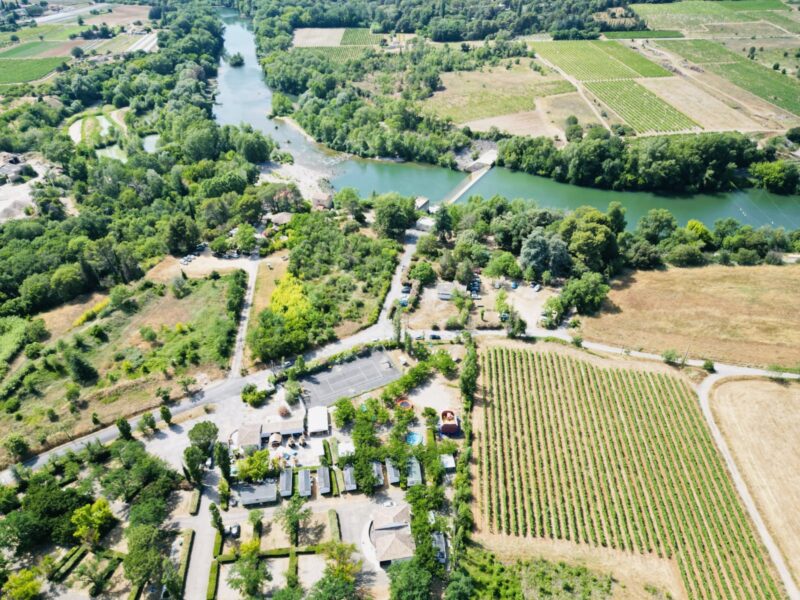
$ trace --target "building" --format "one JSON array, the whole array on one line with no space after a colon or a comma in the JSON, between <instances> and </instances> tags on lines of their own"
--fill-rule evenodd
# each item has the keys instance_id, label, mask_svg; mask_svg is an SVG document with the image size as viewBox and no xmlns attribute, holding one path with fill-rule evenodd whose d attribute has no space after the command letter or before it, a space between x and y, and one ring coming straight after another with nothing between
<instances>
[{"instance_id":1,"label":"building","mask_svg":"<svg viewBox=\"0 0 800 600\"><path fill-rule=\"evenodd\" d=\"M314 406L307 411L307 430L309 435L322 434L328 435L330 429L328 408L324 406Z\"/></svg>"},{"instance_id":2,"label":"building","mask_svg":"<svg viewBox=\"0 0 800 600\"><path fill-rule=\"evenodd\" d=\"M348 465L343 469L344 481L344 490L350 492L357 490L357 484L356 484L354 468L352 465Z\"/></svg>"},{"instance_id":3,"label":"building","mask_svg":"<svg viewBox=\"0 0 800 600\"><path fill-rule=\"evenodd\" d=\"M375 487L382 487L385 485L385 481L383 473L382 463L379 461L373 461L371 464L374 477L375 475L376 482Z\"/></svg>"},{"instance_id":4,"label":"building","mask_svg":"<svg viewBox=\"0 0 800 600\"><path fill-rule=\"evenodd\" d=\"M240 501L243 507L255 506L265 504L273 503L277 501L277 487L274 481L268 480L262 483L253 485L247 484L240 485L237 489Z\"/></svg>"},{"instance_id":5,"label":"building","mask_svg":"<svg viewBox=\"0 0 800 600\"><path fill-rule=\"evenodd\" d=\"M310 497L312 491L311 472L307 469L303 469L298 472L298 490L299 496L304 497Z\"/></svg>"},{"instance_id":6,"label":"building","mask_svg":"<svg viewBox=\"0 0 800 600\"><path fill-rule=\"evenodd\" d=\"M387 458L385 462L388 480L389 484L394 485L398 485L400 482L400 472L397 468L394 463L391 459Z\"/></svg>"},{"instance_id":7,"label":"building","mask_svg":"<svg viewBox=\"0 0 800 600\"><path fill-rule=\"evenodd\" d=\"M446 472L454 472L456 469L456 462L454 456L450 454L440 454L440 461Z\"/></svg>"},{"instance_id":8,"label":"building","mask_svg":"<svg viewBox=\"0 0 800 600\"><path fill-rule=\"evenodd\" d=\"M458 416L451 410L445 410L441 412L439 426L440 432L444 435L458 435L460 432L460 425Z\"/></svg>"},{"instance_id":9,"label":"building","mask_svg":"<svg viewBox=\"0 0 800 600\"><path fill-rule=\"evenodd\" d=\"M452 299L453 293L455 290L455 284L451 282L443 281L437 285L437 295L440 300L448 301Z\"/></svg>"},{"instance_id":10,"label":"building","mask_svg":"<svg viewBox=\"0 0 800 600\"><path fill-rule=\"evenodd\" d=\"M447 563L447 546L445 534L435 530L432 534L432 542L433 546L436 551L436 560L442 564Z\"/></svg>"},{"instance_id":11,"label":"building","mask_svg":"<svg viewBox=\"0 0 800 600\"><path fill-rule=\"evenodd\" d=\"M427 212L429 207L430 201L429 199L423 196L418 196L415 200L415 209L418 211L423 211Z\"/></svg>"},{"instance_id":12,"label":"building","mask_svg":"<svg viewBox=\"0 0 800 600\"><path fill-rule=\"evenodd\" d=\"M410 529L411 513L408 504L402 504L397 506L382 507L376 510L373 515L369 533L371 541L375 548L376 556L381 566L385 568L395 562L409 560L414 557L415 545Z\"/></svg>"},{"instance_id":13,"label":"building","mask_svg":"<svg viewBox=\"0 0 800 600\"><path fill-rule=\"evenodd\" d=\"M238 438L238 447L246 454L250 454L255 451L260 449L262 444L262 428L260 424L247 423L240 426L237 434Z\"/></svg>"},{"instance_id":14,"label":"building","mask_svg":"<svg viewBox=\"0 0 800 600\"><path fill-rule=\"evenodd\" d=\"M317 471L317 482L318 494L330 494L332 490L331 487L331 481L330 468L325 466L320 466Z\"/></svg>"},{"instance_id":15,"label":"building","mask_svg":"<svg viewBox=\"0 0 800 600\"><path fill-rule=\"evenodd\" d=\"M407 478L407 485L410 486L419 485L423 484L421 467L419 461L415 457L411 457L408 462L407 469L408 469Z\"/></svg>"},{"instance_id":16,"label":"building","mask_svg":"<svg viewBox=\"0 0 800 600\"><path fill-rule=\"evenodd\" d=\"M291 416L287 418L282 418L277 416L269 420L262 425L261 432L262 439L265 439L276 433L282 436L297 435L302 435L305 431L305 417L306 413L305 409L299 409Z\"/></svg>"},{"instance_id":17,"label":"building","mask_svg":"<svg viewBox=\"0 0 800 600\"><path fill-rule=\"evenodd\" d=\"M293 492L293 470L290 468L286 468L281 471L280 476L279 483L280 493L281 497L290 497Z\"/></svg>"},{"instance_id":18,"label":"building","mask_svg":"<svg viewBox=\"0 0 800 600\"><path fill-rule=\"evenodd\" d=\"M433 230L435 225L434 219L427 217L421 217L416 221L415 225L415 229L425 232L429 232Z\"/></svg>"}]
</instances>

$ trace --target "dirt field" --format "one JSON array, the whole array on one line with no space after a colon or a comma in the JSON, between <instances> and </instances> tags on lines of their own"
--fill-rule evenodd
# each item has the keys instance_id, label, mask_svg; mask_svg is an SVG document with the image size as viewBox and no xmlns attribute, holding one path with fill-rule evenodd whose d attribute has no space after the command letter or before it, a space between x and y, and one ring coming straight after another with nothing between
<instances>
[{"instance_id":1,"label":"dirt field","mask_svg":"<svg viewBox=\"0 0 800 600\"><path fill-rule=\"evenodd\" d=\"M550 121L542 110L534 110L474 120L463 124L473 130L481 132L488 131L493 127L505 132L536 137L540 136L549 137L564 136L563 127L559 127Z\"/></svg>"},{"instance_id":2,"label":"dirt field","mask_svg":"<svg viewBox=\"0 0 800 600\"><path fill-rule=\"evenodd\" d=\"M85 22L88 24L98 24L105 23L110 26L131 24L136 21L142 21L144 25L148 20L149 6L139 5L112 5L113 12L109 13L103 13L99 15L84 15Z\"/></svg>"},{"instance_id":3,"label":"dirt field","mask_svg":"<svg viewBox=\"0 0 800 600\"><path fill-rule=\"evenodd\" d=\"M727 130L750 131L763 129L760 125L740 112L736 111L712 96L687 79L678 77L642 79L638 82L681 112L689 116L706 130Z\"/></svg>"},{"instance_id":4,"label":"dirt field","mask_svg":"<svg viewBox=\"0 0 800 600\"><path fill-rule=\"evenodd\" d=\"M660 353L670 348L682 353L688 350L690 356L708 358L719 361L764 366L775 364L795 367L800 361L800 314L787 308L794 306L800 294L800 266L723 267L710 266L696 269L672 269L651 272L640 271L618 280L613 286L603 310L598 317L582 318L582 334L585 339L600 341L633 349Z\"/></svg>"},{"instance_id":5,"label":"dirt field","mask_svg":"<svg viewBox=\"0 0 800 600\"><path fill-rule=\"evenodd\" d=\"M563 130L565 120L572 115L576 116L582 125L586 125L591 123L601 124L595 114L587 103L576 91L572 93L542 98L538 100L538 108L545 113L550 121L557 127Z\"/></svg>"},{"instance_id":6,"label":"dirt field","mask_svg":"<svg viewBox=\"0 0 800 600\"><path fill-rule=\"evenodd\" d=\"M435 93L432 97L425 101L425 106L441 117L449 117L459 123L507 114L533 110L535 106L535 98L573 91L574 87L554 72L547 70L544 75L530 69L532 61L526 59L517 64L510 63L482 71L442 73L441 78L444 89Z\"/></svg>"},{"instance_id":7,"label":"dirt field","mask_svg":"<svg viewBox=\"0 0 800 600\"><path fill-rule=\"evenodd\" d=\"M240 268L244 269L249 262L250 258L228 259L215 258L207 249L206 252L193 261L186 265L181 265L178 258L172 256L168 256L146 273L146 277L153 281L163 283L170 283L183 272L190 278L196 278L205 277L215 270L222 274Z\"/></svg>"},{"instance_id":8,"label":"dirt field","mask_svg":"<svg viewBox=\"0 0 800 600\"><path fill-rule=\"evenodd\" d=\"M741 380L722 383L715 389L711 405L716 420L747 483L748 488L796 579L800 578L800 514L795 503L800 496L800 449L797 444L797 433L800 429L800 382L782 383L764 380Z\"/></svg>"},{"instance_id":9,"label":"dirt field","mask_svg":"<svg viewBox=\"0 0 800 600\"><path fill-rule=\"evenodd\" d=\"M659 558L654 555L639 555L606 548L598 548L563 540L524 538L494 534L480 534L476 535L476 542L495 553L500 560L507 562L540 558L555 562L564 562L571 565L579 565L600 573L610 573L616 583L612 597L618 600L653 600L654 595L647 591L644 586L652 586L669 592L674 599L682 600L687 598L677 566L673 560Z\"/></svg>"},{"instance_id":10,"label":"dirt field","mask_svg":"<svg viewBox=\"0 0 800 600\"><path fill-rule=\"evenodd\" d=\"M294 30L293 47L336 47L340 45L342 37L344 33L345 28L299 28Z\"/></svg>"},{"instance_id":11,"label":"dirt field","mask_svg":"<svg viewBox=\"0 0 800 600\"><path fill-rule=\"evenodd\" d=\"M50 333L52 338L56 339L62 336L71 329L76 319L84 312L106 298L107 294L96 293L83 295L57 308L40 314L39 316L44 319L47 328Z\"/></svg>"}]
</instances>

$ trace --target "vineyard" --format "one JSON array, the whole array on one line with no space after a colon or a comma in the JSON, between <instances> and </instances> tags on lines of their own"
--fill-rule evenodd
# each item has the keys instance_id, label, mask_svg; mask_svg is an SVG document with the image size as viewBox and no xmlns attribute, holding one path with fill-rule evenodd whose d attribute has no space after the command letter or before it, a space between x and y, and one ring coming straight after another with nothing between
<instances>
[{"instance_id":1,"label":"vineyard","mask_svg":"<svg viewBox=\"0 0 800 600\"><path fill-rule=\"evenodd\" d=\"M350 60L356 60L361 58L365 52L373 48L361 46L341 46L339 47L311 48L294 48L291 52L296 52L315 53L330 60L335 63L344 63Z\"/></svg>"},{"instance_id":2,"label":"vineyard","mask_svg":"<svg viewBox=\"0 0 800 600\"><path fill-rule=\"evenodd\" d=\"M673 132L691 129L699 126L688 117L662 100L657 96L633 80L609 81L587 82L585 87L613 110L626 122L639 133L656 132Z\"/></svg>"},{"instance_id":3,"label":"vineyard","mask_svg":"<svg viewBox=\"0 0 800 600\"><path fill-rule=\"evenodd\" d=\"M380 43L384 36L377 34L373 34L368 28L347 28L344 32L340 43L342 46L357 45L375 45Z\"/></svg>"},{"instance_id":4,"label":"vineyard","mask_svg":"<svg viewBox=\"0 0 800 600\"><path fill-rule=\"evenodd\" d=\"M616 42L578 41L539 42L533 45L535 52L581 81L592 81L614 79L631 79L641 77L655 77L670 76L669 72L646 58Z\"/></svg>"},{"instance_id":5,"label":"vineyard","mask_svg":"<svg viewBox=\"0 0 800 600\"><path fill-rule=\"evenodd\" d=\"M570 540L574 542L675 558L689 598L714 599L783 597L710 437L694 394L684 382L667 374L602 367L564 355L493 347L480 356L484 401L482 429L477 434L478 496L484 529L494 533Z\"/></svg>"}]
</instances>

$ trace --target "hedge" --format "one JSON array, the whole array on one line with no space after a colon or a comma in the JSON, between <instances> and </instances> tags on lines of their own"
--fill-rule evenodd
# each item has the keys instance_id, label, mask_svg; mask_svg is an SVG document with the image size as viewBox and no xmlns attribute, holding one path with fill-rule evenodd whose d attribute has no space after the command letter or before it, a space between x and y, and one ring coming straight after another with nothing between
<instances>
[{"instance_id":1,"label":"hedge","mask_svg":"<svg viewBox=\"0 0 800 600\"><path fill-rule=\"evenodd\" d=\"M207 589L206 600L215 600L217 593L218 580L220 571L220 564L215 560L212 561L209 573L208 585Z\"/></svg>"},{"instance_id":2,"label":"hedge","mask_svg":"<svg viewBox=\"0 0 800 600\"><path fill-rule=\"evenodd\" d=\"M216 559L220 564L229 564L233 563L237 561L239 557L238 553L234 551L234 552L224 554L220 554Z\"/></svg>"},{"instance_id":3,"label":"hedge","mask_svg":"<svg viewBox=\"0 0 800 600\"><path fill-rule=\"evenodd\" d=\"M73 557L81 548L81 546L75 546L67 551L64 555L52 564L47 574L47 578L52 580L56 573L63 567L65 563Z\"/></svg>"},{"instance_id":4,"label":"hedge","mask_svg":"<svg viewBox=\"0 0 800 600\"><path fill-rule=\"evenodd\" d=\"M333 462L330 444L327 439L323 439L323 445L324 455L327 462L328 466L332 466L334 464Z\"/></svg>"},{"instance_id":5,"label":"hedge","mask_svg":"<svg viewBox=\"0 0 800 600\"><path fill-rule=\"evenodd\" d=\"M212 557L216 558L221 554L223 545L223 538L221 533L217 530L215 537L213 548Z\"/></svg>"},{"instance_id":6,"label":"hedge","mask_svg":"<svg viewBox=\"0 0 800 600\"><path fill-rule=\"evenodd\" d=\"M183 532L183 544L180 561L178 573L181 583L181 590L184 590L192 551L195 534L194 530L190 529Z\"/></svg>"},{"instance_id":7,"label":"hedge","mask_svg":"<svg viewBox=\"0 0 800 600\"><path fill-rule=\"evenodd\" d=\"M111 558L110 557L109 562L103 570L101 574L102 580L104 582L110 578L122 562L123 557L119 556L115 556ZM100 592L94 584L90 590L90 596L94 597L96 595Z\"/></svg>"},{"instance_id":8,"label":"hedge","mask_svg":"<svg viewBox=\"0 0 800 600\"><path fill-rule=\"evenodd\" d=\"M291 548L275 548L273 549L263 550L259 552L259 558L281 558L290 556Z\"/></svg>"},{"instance_id":9,"label":"hedge","mask_svg":"<svg viewBox=\"0 0 800 600\"><path fill-rule=\"evenodd\" d=\"M139 600L140 597L144 589L144 584L135 584L132 588L127 600Z\"/></svg>"},{"instance_id":10,"label":"hedge","mask_svg":"<svg viewBox=\"0 0 800 600\"><path fill-rule=\"evenodd\" d=\"M337 511L334 509L329 509L328 514L330 531L332 540L337 542L341 542L341 534L338 515Z\"/></svg>"},{"instance_id":11,"label":"hedge","mask_svg":"<svg viewBox=\"0 0 800 600\"><path fill-rule=\"evenodd\" d=\"M197 488L193 490L189 505L189 511L190 515L197 515L199 511L200 504L201 498L201 489Z\"/></svg>"},{"instance_id":12,"label":"hedge","mask_svg":"<svg viewBox=\"0 0 800 600\"><path fill-rule=\"evenodd\" d=\"M298 561L297 552L295 552L294 548L290 548L289 563L287 571L286 578L289 581L297 579L298 575Z\"/></svg>"},{"instance_id":13,"label":"hedge","mask_svg":"<svg viewBox=\"0 0 800 600\"><path fill-rule=\"evenodd\" d=\"M320 549L318 545L311 545L309 546L299 547L290 549L296 554L299 555L307 555L320 553ZM291 552L290 554L290 560L291 558Z\"/></svg>"},{"instance_id":14,"label":"hedge","mask_svg":"<svg viewBox=\"0 0 800 600\"><path fill-rule=\"evenodd\" d=\"M79 546L77 551L72 554L54 573L52 577L53 581L61 581L66 578L73 569L77 566L87 553L88 549L83 546Z\"/></svg>"}]
</instances>

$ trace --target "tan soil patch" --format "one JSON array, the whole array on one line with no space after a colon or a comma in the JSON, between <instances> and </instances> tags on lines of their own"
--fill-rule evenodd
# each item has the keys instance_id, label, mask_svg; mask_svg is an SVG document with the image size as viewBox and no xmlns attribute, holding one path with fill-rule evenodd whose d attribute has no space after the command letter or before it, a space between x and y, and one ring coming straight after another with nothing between
<instances>
[{"instance_id":1,"label":"tan soil patch","mask_svg":"<svg viewBox=\"0 0 800 600\"><path fill-rule=\"evenodd\" d=\"M435 287L424 288L420 301L419 306L408 318L408 325L411 329L418 330L430 329L435 324L443 329L448 318L458 316L459 312L452 301L439 300Z\"/></svg>"},{"instance_id":2,"label":"tan soil patch","mask_svg":"<svg viewBox=\"0 0 800 600\"><path fill-rule=\"evenodd\" d=\"M300 582L304 589L310 589L324 576L326 564L324 556L316 555L302 555L298 557L298 575Z\"/></svg>"},{"instance_id":3,"label":"tan soil patch","mask_svg":"<svg viewBox=\"0 0 800 600\"><path fill-rule=\"evenodd\" d=\"M293 47L336 47L340 45L342 37L344 33L345 28L299 28L294 30Z\"/></svg>"},{"instance_id":4,"label":"tan soil patch","mask_svg":"<svg viewBox=\"0 0 800 600\"><path fill-rule=\"evenodd\" d=\"M600 124L599 120L591 108L578 92L555 96L545 97L538 100L538 109L544 113L552 124L560 129L564 129L566 118L572 115L576 116L582 125L593 123Z\"/></svg>"},{"instance_id":5,"label":"tan soil patch","mask_svg":"<svg viewBox=\"0 0 800 600\"><path fill-rule=\"evenodd\" d=\"M508 562L539 558L551 561L579 565L600 573L611 573L616 584L613 589L613 597L617 599L645 599L652 600L653 595L644 589L649 585L668 591L675 599L686 599L687 595L683 587L677 565L674 561L654 555L640 555L604 548L598 548L562 540L554 540L534 538L523 538L512 536L479 534L475 539L478 543L495 553L500 560Z\"/></svg>"},{"instance_id":6,"label":"tan soil patch","mask_svg":"<svg viewBox=\"0 0 800 600\"><path fill-rule=\"evenodd\" d=\"M741 112L733 109L700 88L689 80L679 77L656 78L640 79L639 83L653 92L678 110L689 116L706 130L728 130L749 131L763 129L760 125Z\"/></svg>"},{"instance_id":7,"label":"tan soil patch","mask_svg":"<svg viewBox=\"0 0 800 600\"><path fill-rule=\"evenodd\" d=\"M54 57L61 57L70 58L70 51L75 47L83 47L88 45L86 40L78 39L67 41L55 47L46 50L37 55L37 58Z\"/></svg>"},{"instance_id":8,"label":"tan soil patch","mask_svg":"<svg viewBox=\"0 0 800 600\"><path fill-rule=\"evenodd\" d=\"M711 401L711 406L715 419L721 430L762 516L781 550L796 580L800 577L800 514L795 503L800 496L800 447L797 443L797 433L800 429L800 382L779 382L764 380L739 380L722 383L715 388Z\"/></svg>"},{"instance_id":9,"label":"tan soil patch","mask_svg":"<svg viewBox=\"0 0 800 600\"><path fill-rule=\"evenodd\" d=\"M249 260L248 258L243 258L231 260L216 258L207 252L188 264L181 265L178 258L171 256L167 257L146 273L145 277L153 281L163 283L170 283L176 278L181 276L181 270L190 278L198 278L205 277L215 270L221 274L231 272L240 268L245 268Z\"/></svg>"},{"instance_id":10,"label":"tan soil patch","mask_svg":"<svg viewBox=\"0 0 800 600\"><path fill-rule=\"evenodd\" d=\"M326 541L330 539L330 534L328 525L329 523L327 512L322 513L314 513L309 520L301 525L298 541L300 546L313 545Z\"/></svg>"},{"instance_id":11,"label":"tan soil patch","mask_svg":"<svg viewBox=\"0 0 800 600\"><path fill-rule=\"evenodd\" d=\"M149 6L139 5L113 5L113 12L109 13L105 12L99 15L91 15L87 14L83 16L87 24L98 24L105 23L110 26L131 24L136 21L142 21L143 25L149 23L148 18Z\"/></svg>"},{"instance_id":12,"label":"tan soil patch","mask_svg":"<svg viewBox=\"0 0 800 600\"><path fill-rule=\"evenodd\" d=\"M550 121L541 109L475 120L463 124L475 131L482 132L489 131L493 126L499 130L517 135L553 137L565 135L563 130Z\"/></svg>"},{"instance_id":13,"label":"tan soil patch","mask_svg":"<svg viewBox=\"0 0 800 600\"><path fill-rule=\"evenodd\" d=\"M288 548L291 544L289 538L284 531L282 526L276 521L265 518L263 524L260 549L264 550L282 548Z\"/></svg>"},{"instance_id":14,"label":"tan soil patch","mask_svg":"<svg viewBox=\"0 0 800 600\"><path fill-rule=\"evenodd\" d=\"M710 266L696 269L671 268L661 271L640 271L616 280L602 311L597 317L582 317L582 333L585 338L632 349L660 353L667 349L674 349L682 353L688 351L690 356L729 362L763 366L773 364L792 366L800 363L800 313L785 308L793 306L800 295L800 266L772 266L738 267Z\"/></svg>"},{"instance_id":15,"label":"tan soil patch","mask_svg":"<svg viewBox=\"0 0 800 600\"><path fill-rule=\"evenodd\" d=\"M40 314L39 317L43 318L52 339L56 339L62 336L71 329L75 321L87 310L91 308L106 298L107 294L96 293L83 295L55 309Z\"/></svg>"}]
</instances>

